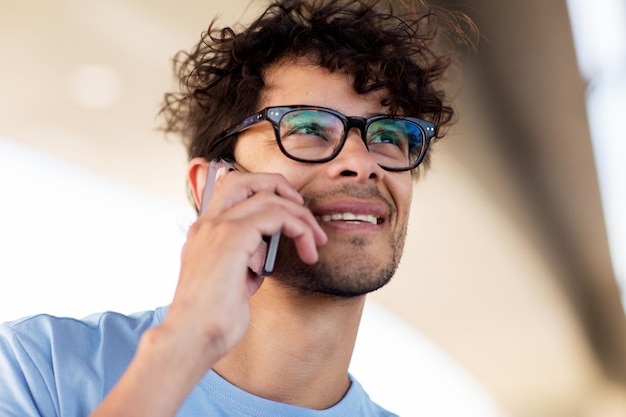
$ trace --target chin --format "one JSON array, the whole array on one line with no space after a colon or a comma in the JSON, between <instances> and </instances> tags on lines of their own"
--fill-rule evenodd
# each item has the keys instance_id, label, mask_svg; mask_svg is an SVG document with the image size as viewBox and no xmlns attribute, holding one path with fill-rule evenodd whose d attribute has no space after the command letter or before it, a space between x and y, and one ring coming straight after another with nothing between
<instances>
[{"instance_id":1,"label":"chin","mask_svg":"<svg viewBox=\"0 0 626 417\"><path fill-rule=\"evenodd\" d=\"M359 297L376 290L387 284L393 276L397 268L399 258L392 254L386 257L386 261L374 261L372 257L352 250L344 256L331 248L325 247L325 251L320 251L320 260L312 265L306 264L301 261L295 252L295 248L281 248L272 277L283 285L302 294L313 295L322 295L343 298L350 298ZM328 252L333 252L332 256L328 256Z\"/></svg>"},{"instance_id":2,"label":"chin","mask_svg":"<svg viewBox=\"0 0 626 417\"><path fill-rule=\"evenodd\" d=\"M354 236L342 241L333 239L319 249L320 260L312 265L306 264L300 260L292 240L283 237L279 247L274 272L270 277L285 286L302 294L311 294L347 298L359 297L377 290L387 284L394 275L400 260L403 248L405 233L391 235L388 240L384 239L373 239L369 237Z\"/></svg>"}]
</instances>

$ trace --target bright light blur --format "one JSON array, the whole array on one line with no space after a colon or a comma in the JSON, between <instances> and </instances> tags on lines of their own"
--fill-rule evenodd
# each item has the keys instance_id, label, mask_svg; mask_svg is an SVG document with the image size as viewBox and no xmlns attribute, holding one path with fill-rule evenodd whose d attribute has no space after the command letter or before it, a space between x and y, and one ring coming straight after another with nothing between
<instances>
[{"instance_id":1,"label":"bright light blur","mask_svg":"<svg viewBox=\"0 0 626 417\"><path fill-rule=\"evenodd\" d=\"M604 211L613 263L617 278L622 288L622 303L626 311L626 220L623 215L626 211L626 165L623 160L626 153L626 136L624 132L624 119L626 115L626 3L622 0L568 0L568 4L579 66L582 74L589 82L587 107Z\"/></svg>"},{"instance_id":2,"label":"bright light blur","mask_svg":"<svg viewBox=\"0 0 626 417\"><path fill-rule=\"evenodd\" d=\"M3 195L0 211L0 252L3 258L0 267L0 322L38 313L80 317L98 311L111 310L128 313L167 304L173 293L178 273L180 251L185 238L185 230L193 219L192 210L184 213L151 196L16 144L0 137L0 185ZM406 324L377 305L367 305L350 372L362 383L375 401L403 416L423 415L431 417L488 417L498 415L493 402L477 382L437 347Z\"/></svg>"}]
</instances>

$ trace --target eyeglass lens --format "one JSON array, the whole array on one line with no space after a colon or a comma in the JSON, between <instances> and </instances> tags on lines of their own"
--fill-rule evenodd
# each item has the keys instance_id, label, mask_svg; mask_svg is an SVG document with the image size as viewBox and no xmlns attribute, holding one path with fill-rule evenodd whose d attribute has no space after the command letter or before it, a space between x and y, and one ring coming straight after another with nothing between
<instances>
[{"instance_id":1,"label":"eyeglass lens","mask_svg":"<svg viewBox=\"0 0 626 417\"><path fill-rule=\"evenodd\" d=\"M279 132L281 143L287 153L297 158L313 161L330 157L341 144L344 134L345 127L344 122L336 115L322 110L304 109L295 110L285 113L280 121ZM401 119L383 118L372 122L367 126L366 135L366 141L369 151L380 165L391 168L401 168L411 166L420 156L424 142L424 136L420 126L410 121Z\"/></svg>"}]
</instances>

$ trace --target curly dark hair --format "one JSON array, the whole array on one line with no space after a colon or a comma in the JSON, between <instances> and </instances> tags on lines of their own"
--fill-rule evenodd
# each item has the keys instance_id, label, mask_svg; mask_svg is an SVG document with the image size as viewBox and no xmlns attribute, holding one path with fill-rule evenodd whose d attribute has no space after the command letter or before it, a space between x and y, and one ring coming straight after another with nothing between
<instances>
[{"instance_id":1,"label":"curly dark hair","mask_svg":"<svg viewBox=\"0 0 626 417\"><path fill-rule=\"evenodd\" d=\"M280 60L304 57L332 72L340 71L352 77L355 91L360 94L381 90L386 90L383 105L388 106L391 114L401 113L430 120L438 126L438 138L443 135L441 127L452 121L454 112L439 84L451 61L451 56L437 52L435 45L439 28L443 27L457 39L468 41L467 28L473 27L468 18L461 14L413 5L408 1L392 4L392 0L274 0L256 21L238 31L230 27L218 28L214 19L192 52L179 52L174 59L174 69L180 81L181 92L167 93L161 115L165 118L164 131L181 134L189 158L202 157L208 160L233 157L234 139L213 146L215 139L226 129L257 111L264 85L264 76L268 68Z\"/></svg>"}]
</instances>

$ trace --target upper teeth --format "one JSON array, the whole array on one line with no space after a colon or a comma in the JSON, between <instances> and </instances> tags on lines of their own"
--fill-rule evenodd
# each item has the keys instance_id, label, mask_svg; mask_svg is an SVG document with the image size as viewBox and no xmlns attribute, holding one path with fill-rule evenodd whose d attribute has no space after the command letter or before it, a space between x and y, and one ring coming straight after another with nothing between
<instances>
[{"instance_id":1,"label":"upper teeth","mask_svg":"<svg viewBox=\"0 0 626 417\"><path fill-rule=\"evenodd\" d=\"M378 224L378 220L376 216L368 214L356 214L347 212L345 213L337 213L329 215L323 215L318 217L318 219L324 222L333 221L341 221L339 220L348 221L361 221L368 222L374 224Z\"/></svg>"}]
</instances>

